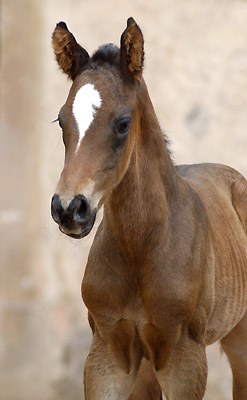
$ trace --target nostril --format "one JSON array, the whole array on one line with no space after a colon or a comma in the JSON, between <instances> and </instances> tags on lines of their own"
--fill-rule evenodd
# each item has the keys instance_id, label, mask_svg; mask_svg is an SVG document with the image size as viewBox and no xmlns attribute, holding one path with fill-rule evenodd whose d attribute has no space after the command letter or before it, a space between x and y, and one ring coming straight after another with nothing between
<instances>
[{"instance_id":1,"label":"nostril","mask_svg":"<svg viewBox=\"0 0 247 400\"><path fill-rule=\"evenodd\" d=\"M55 194L52 198L51 205L51 210L52 218L53 218L55 222L59 223L60 221L60 217L63 211L64 211L62 205L61 206L61 201L59 195Z\"/></svg>"},{"instance_id":2,"label":"nostril","mask_svg":"<svg viewBox=\"0 0 247 400\"><path fill-rule=\"evenodd\" d=\"M75 213L75 219L77 215L79 218L83 218L87 215L88 211L88 203L82 200L81 203L80 207L78 209Z\"/></svg>"},{"instance_id":3,"label":"nostril","mask_svg":"<svg viewBox=\"0 0 247 400\"><path fill-rule=\"evenodd\" d=\"M90 211L90 206L88 201L85 196L81 195L77 195L72 201L69 206L68 212L70 209L70 211L73 215L74 220L79 223L84 221L87 218Z\"/></svg>"}]
</instances>

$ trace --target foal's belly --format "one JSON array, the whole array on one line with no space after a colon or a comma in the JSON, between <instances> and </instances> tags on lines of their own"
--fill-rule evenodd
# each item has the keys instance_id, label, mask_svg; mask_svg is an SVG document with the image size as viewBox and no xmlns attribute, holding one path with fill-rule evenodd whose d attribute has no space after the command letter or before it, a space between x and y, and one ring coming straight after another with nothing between
<instances>
[{"instance_id":1,"label":"foal's belly","mask_svg":"<svg viewBox=\"0 0 247 400\"><path fill-rule=\"evenodd\" d=\"M247 287L246 289L246 293L241 296L231 297L225 304L222 302L216 307L214 312L208 322L206 327L205 340L207 346L221 339L229 333L238 323L242 318L246 311L247 307Z\"/></svg>"},{"instance_id":2,"label":"foal's belly","mask_svg":"<svg viewBox=\"0 0 247 400\"><path fill-rule=\"evenodd\" d=\"M211 229L211 238L213 258L213 279L210 284L213 290L212 297L208 300L212 301L212 312L207 322L206 329L206 343L210 344L220 339L229 333L242 317L247 307L247 243L246 230L240 217L236 210L236 205L242 211L242 215L246 216L246 205L244 201L244 197L247 189L247 184L238 172L226 166L215 164L202 164L191 166L181 166L177 168L179 172L197 192L202 200L206 210Z\"/></svg>"},{"instance_id":3,"label":"foal's belly","mask_svg":"<svg viewBox=\"0 0 247 400\"><path fill-rule=\"evenodd\" d=\"M206 330L206 344L211 344L227 335L241 319L247 308L247 241L245 239L241 246L242 250L236 253L229 251L225 258L219 256L220 261L219 265L216 265L215 278L215 290L213 311L207 323ZM239 248L240 241L234 245L236 250Z\"/></svg>"}]
</instances>

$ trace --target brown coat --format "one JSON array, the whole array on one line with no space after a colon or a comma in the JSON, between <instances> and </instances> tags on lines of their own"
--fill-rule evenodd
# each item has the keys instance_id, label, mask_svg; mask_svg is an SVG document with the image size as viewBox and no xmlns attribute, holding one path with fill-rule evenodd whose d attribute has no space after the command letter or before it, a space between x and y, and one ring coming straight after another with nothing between
<instances>
[{"instance_id":1,"label":"brown coat","mask_svg":"<svg viewBox=\"0 0 247 400\"><path fill-rule=\"evenodd\" d=\"M53 35L53 45L59 65L74 81L67 100L59 114L66 150L65 164L52 205L52 215L62 231L72 237L80 238L86 235L93 225L97 209L104 203L104 216L91 249L82 285L82 297L89 311L89 321L93 331L93 340L85 368L85 400L142 399L160 399L162 390L169 400L201 400L205 391L207 375L205 346L219 340L230 361L234 379L234 400L247 400L247 236L247 181L236 171L223 165L207 164L175 167L172 162L142 76L143 58L143 39L141 31L133 19L129 19L127 27L122 36L120 52L113 45L100 48L92 58L77 43L63 22L58 24ZM94 85L103 100L80 145L79 150L75 150L78 134L73 108L76 93L87 84Z\"/></svg>"}]
</instances>

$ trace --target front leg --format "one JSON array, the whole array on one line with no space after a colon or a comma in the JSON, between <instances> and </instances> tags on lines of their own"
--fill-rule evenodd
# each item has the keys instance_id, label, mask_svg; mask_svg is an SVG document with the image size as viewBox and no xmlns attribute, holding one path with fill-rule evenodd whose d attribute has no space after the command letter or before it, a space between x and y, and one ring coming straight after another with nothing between
<instances>
[{"instance_id":1,"label":"front leg","mask_svg":"<svg viewBox=\"0 0 247 400\"><path fill-rule=\"evenodd\" d=\"M174 351L172 364L168 373L164 370L157 371L157 378L164 392L169 400L202 400L206 389L207 373L207 363L205 350L205 346L198 343L189 337L185 337L178 344L177 349Z\"/></svg>"},{"instance_id":2,"label":"front leg","mask_svg":"<svg viewBox=\"0 0 247 400\"><path fill-rule=\"evenodd\" d=\"M94 340L86 363L85 372L85 397L87 392L92 391L89 398L94 398L96 388L89 383L94 379L102 386L100 377L102 373L104 377L109 376L107 383L105 377L103 383L108 397L111 398L118 399L119 394L116 388L121 380L119 368L114 368L112 362L112 352L107 349L105 344L97 337L97 330L93 319L89 312L88 317L90 326L94 335ZM150 361L143 358L139 367L138 354L134 364L135 371L131 372L126 379L126 372L123 374L125 382L129 380L129 385L132 385L131 389L131 393L128 398L128 400L161 400L162 398L161 390L152 368ZM101 365L102 351L107 353L109 356L108 362L104 357L103 365L107 371L102 371L102 367L100 367L98 372L96 367L91 364ZM129 390L123 390L123 396L127 396ZM99 389L100 396L102 394L101 388ZM137 351L137 342L134 347ZM109 394L110 390L111 387L112 393ZM92 376L96 375L96 379ZM125 347L125 353L126 351L126 345ZM116 385L114 389L112 387ZM122 397L126 399L128 397ZM94 355L91 354L93 351ZM121 362L122 367L124 366ZM92 370L94 371L92 375Z\"/></svg>"},{"instance_id":3,"label":"front leg","mask_svg":"<svg viewBox=\"0 0 247 400\"><path fill-rule=\"evenodd\" d=\"M150 352L151 360L156 373L157 379L168 400L202 400L206 389L207 373L207 364L205 348L205 344L201 341L192 337L188 332L184 333L174 328L172 336L168 336L162 331L151 325L146 327L145 332L146 343Z\"/></svg>"},{"instance_id":4,"label":"front leg","mask_svg":"<svg viewBox=\"0 0 247 400\"><path fill-rule=\"evenodd\" d=\"M136 376L136 371L131 371L127 372L123 369L119 367L115 361L108 344L101 338L97 332L95 332L89 354L85 363L84 376L84 386L85 400L127 400Z\"/></svg>"}]
</instances>

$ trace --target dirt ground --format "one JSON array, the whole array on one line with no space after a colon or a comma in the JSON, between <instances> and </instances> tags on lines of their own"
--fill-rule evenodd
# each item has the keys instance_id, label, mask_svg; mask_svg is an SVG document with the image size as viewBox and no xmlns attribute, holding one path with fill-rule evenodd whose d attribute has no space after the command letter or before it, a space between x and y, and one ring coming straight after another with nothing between
<instances>
[{"instance_id":1,"label":"dirt ground","mask_svg":"<svg viewBox=\"0 0 247 400\"><path fill-rule=\"evenodd\" d=\"M83 364L92 338L87 321L87 312L80 297L80 285L88 253L95 231L87 238L77 243L60 234L50 216L50 200L62 169L64 153L60 131L57 125L51 124L65 100L70 86L65 76L58 70L51 48L51 35L56 23L64 20L79 41L91 54L99 45L110 42L118 44L128 16L133 16L143 31L145 42L145 79L162 127L170 139L174 163L218 162L230 165L247 175L246 149L247 141L247 0L156 0L152 1L138 0L51 0L2 0L0 4L1 56L1 81L0 180L1 184L0 233L0 400L82 400L82 374ZM220 354L218 344L208 347L209 376L205 400L231 400L231 373L225 356Z\"/></svg>"}]
</instances>

